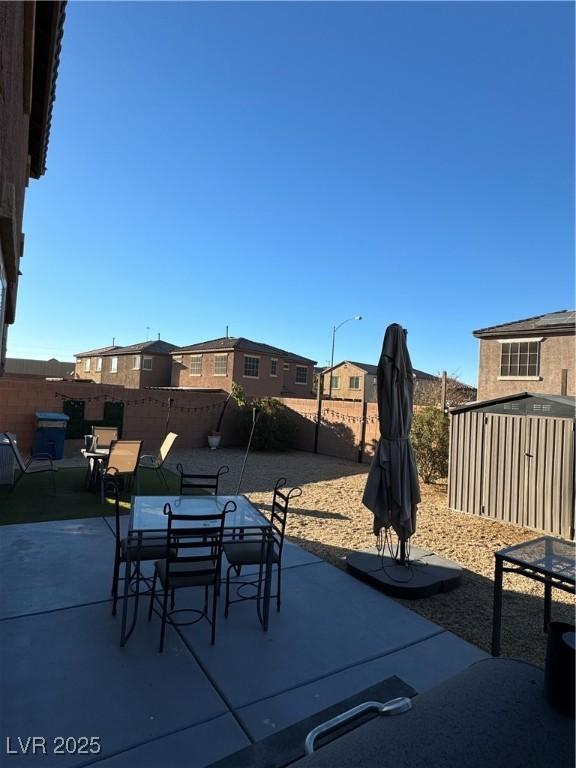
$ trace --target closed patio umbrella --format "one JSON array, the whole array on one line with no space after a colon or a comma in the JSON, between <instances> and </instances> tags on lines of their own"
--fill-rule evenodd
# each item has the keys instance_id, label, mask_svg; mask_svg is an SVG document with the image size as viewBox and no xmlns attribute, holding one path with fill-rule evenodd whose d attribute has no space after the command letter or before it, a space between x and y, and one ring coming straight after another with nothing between
<instances>
[{"instance_id":1,"label":"closed patio umbrella","mask_svg":"<svg viewBox=\"0 0 576 768\"><path fill-rule=\"evenodd\" d=\"M401 544L401 562L405 562L405 543L416 531L416 514L420 496L417 469L409 436L412 418L414 381L412 366L406 343L406 332L399 324L391 324L386 330L377 372L377 389L380 435L375 454L371 464L362 500L364 505L374 513L374 532L378 539L378 551L382 549L382 531L394 530Z\"/></svg>"}]
</instances>

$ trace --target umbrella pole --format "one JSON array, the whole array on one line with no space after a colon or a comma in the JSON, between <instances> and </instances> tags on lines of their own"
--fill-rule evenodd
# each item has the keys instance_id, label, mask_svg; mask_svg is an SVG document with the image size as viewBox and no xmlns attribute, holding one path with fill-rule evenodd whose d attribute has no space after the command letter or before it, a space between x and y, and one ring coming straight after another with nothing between
<instances>
[{"instance_id":1,"label":"umbrella pole","mask_svg":"<svg viewBox=\"0 0 576 768\"><path fill-rule=\"evenodd\" d=\"M405 541L401 540L400 543L400 564L405 566L406 562L406 545Z\"/></svg>"},{"instance_id":2,"label":"umbrella pole","mask_svg":"<svg viewBox=\"0 0 576 768\"><path fill-rule=\"evenodd\" d=\"M257 409L253 407L252 412L253 421L246 452L244 458L239 480L236 491L236 496L238 496L243 478L244 473L247 460L250 449L253 436L255 428L257 422L257 418L256 413Z\"/></svg>"}]
</instances>

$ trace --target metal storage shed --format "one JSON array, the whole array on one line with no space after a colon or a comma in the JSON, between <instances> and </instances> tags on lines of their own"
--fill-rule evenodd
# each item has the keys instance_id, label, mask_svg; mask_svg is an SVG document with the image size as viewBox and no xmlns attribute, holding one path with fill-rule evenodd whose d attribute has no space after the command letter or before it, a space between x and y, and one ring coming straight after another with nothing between
<instances>
[{"instance_id":1,"label":"metal storage shed","mask_svg":"<svg viewBox=\"0 0 576 768\"><path fill-rule=\"evenodd\" d=\"M574 474L575 397L521 393L488 401L471 403L451 410L448 504L451 509L516 524L566 538L574 539L575 519Z\"/></svg>"}]
</instances>

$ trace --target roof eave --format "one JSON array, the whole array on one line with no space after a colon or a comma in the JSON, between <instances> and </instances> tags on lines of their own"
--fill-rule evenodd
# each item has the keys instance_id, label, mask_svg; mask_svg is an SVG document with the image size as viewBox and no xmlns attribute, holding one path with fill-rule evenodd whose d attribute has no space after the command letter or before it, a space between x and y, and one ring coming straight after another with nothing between
<instances>
[{"instance_id":1,"label":"roof eave","mask_svg":"<svg viewBox=\"0 0 576 768\"><path fill-rule=\"evenodd\" d=\"M65 16L66 0L60 2L48 2L36 4L36 30L34 46L34 69L32 91L32 107L30 115L29 153L31 158L30 167L30 177L38 179L46 172L46 159L50 135L53 108L55 97L63 34Z\"/></svg>"},{"instance_id":2,"label":"roof eave","mask_svg":"<svg viewBox=\"0 0 576 768\"><path fill-rule=\"evenodd\" d=\"M476 338L483 339L513 337L519 337L523 336L532 337L540 335L552 334L550 333L568 335L576 333L576 325L559 324L549 325L526 329L516 328L509 327L505 329L499 327L484 329L473 331L473 334Z\"/></svg>"}]
</instances>

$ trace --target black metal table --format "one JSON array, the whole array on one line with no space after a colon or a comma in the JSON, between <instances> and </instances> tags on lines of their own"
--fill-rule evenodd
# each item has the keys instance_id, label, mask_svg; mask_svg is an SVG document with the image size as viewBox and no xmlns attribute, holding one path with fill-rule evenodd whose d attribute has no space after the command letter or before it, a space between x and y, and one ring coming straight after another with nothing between
<instances>
[{"instance_id":1,"label":"black metal table","mask_svg":"<svg viewBox=\"0 0 576 768\"><path fill-rule=\"evenodd\" d=\"M556 588L576 595L576 549L574 543L546 536L507 548L495 553L495 568L493 614L492 655L498 657L500 650L503 573L516 573L544 584L544 631L546 632L550 621L552 588Z\"/></svg>"},{"instance_id":2,"label":"black metal table","mask_svg":"<svg viewBox=\"0 0 576 768\"><path fill-rule=\"evenodd\" d=\"M229 501L233 501L237 507L226 515L224 527L225 534L239 534L260 531L265 538L266 548L266 558L262 617L257 611L265 632L268 628L274 544L273 529L269 520L244 495L228 496L201 495L195 496L133 496L128 535L137 543L137 549L142 546L144 534L156 533L160 536L166 536L168 518L163 513L164 505L168 502L173 510L188 515L200 515L221 512ZM134 630L138 613L140 568L140 559L136 556L133 560L128 559L125 565L124 594L121 636L122 647ZM130 628L127 629L128 600L131 596L135 598L135 606ZM210 521L199 523L199 527L211 525ZM131 584L134 580L136 590L131 592Z\"/></svg>"}]
</instances>

